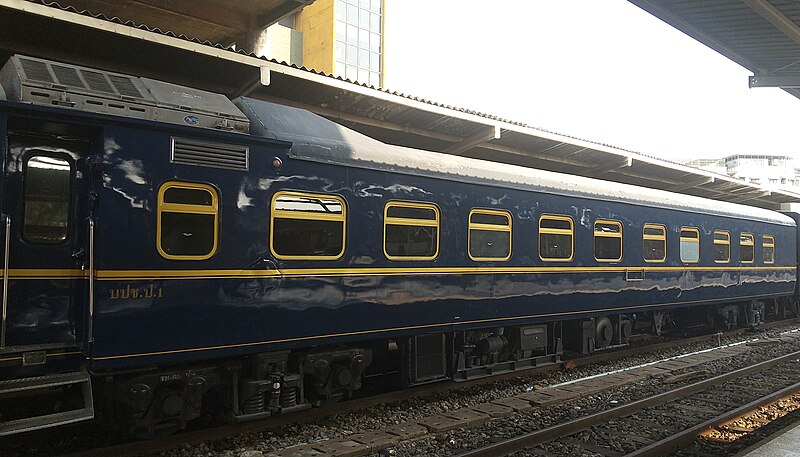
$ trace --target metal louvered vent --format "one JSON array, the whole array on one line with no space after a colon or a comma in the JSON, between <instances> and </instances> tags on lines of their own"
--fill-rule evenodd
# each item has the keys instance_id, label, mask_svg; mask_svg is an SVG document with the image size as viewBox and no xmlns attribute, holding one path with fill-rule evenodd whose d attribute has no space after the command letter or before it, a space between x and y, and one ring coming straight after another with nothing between
<instances>
[{"instance_id":1,"label":"metal louvered vent","mask_svg":"<svg viewBox=\"0 0 800 457\"><path fill-rule=\"evenodd\" d=\"M105 74L100 72L94 71L90 71L82 69L81 73L86 81L90 89L95 91L113 94L115 93L109 82L107 80Z\"/></svg>"},{"instance_id":2,"label":"metal louvered vent","mask_svg":"<svg viewBox=\"0 0 800 457\"><path fill-rule=\"evenodd\" d=\"M51 66L59 84L66 86L78 87L83 89L85 86L78 75L77 70L73 67L68 67L60 65L53 65Z\"/></svg>"},{"instance_id":3,"label":"metal louvered vent","mask_svg":"<svg viewBox=\"0 0 800 457\"><path fill-rule=\"evenodd\" d=\"M172 138L171 163L240 170L248 171L249 165L249 149L247 146L216 143L178 138Z\"/></svg>"},{"instance_id":4,"label":"metal louvered vent","mask_svg":"<svg viewBox=\"0 0 800 457\"><path fill-rule=\"evenodd\" d=\"M49 72L46 63L40 61L24 58L20 58L19 60L27 78L36 81L40 81L49 83L53 83L55 82Z\"/></svg>"},{"instance_id":5,"label":"metal louvered vent","mask_svg":"<svg viewBox=\"0 0 800 457\"><path fill-rule=\"evenodd\" d=\"M137 88L131 78L131 77L109 74L108 76L113 86L116 88L120 95L133 97L138 98L142 98L142 94Z\"/></svg>"}]
</instances>

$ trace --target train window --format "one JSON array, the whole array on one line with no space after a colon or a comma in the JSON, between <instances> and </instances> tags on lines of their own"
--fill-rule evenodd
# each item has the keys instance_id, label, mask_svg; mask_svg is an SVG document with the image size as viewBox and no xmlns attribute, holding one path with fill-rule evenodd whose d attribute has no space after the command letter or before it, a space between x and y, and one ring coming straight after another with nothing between
<instances>
[{"instance_id":1,"label":"train window","mask_svg":"<svg viewBox=\"0 0 800 457\"><path fill-rule=\"evenodd\" d=\"M72 166L67 160L44 155L35 155L28 158L25 164L24 180L25 190L24 211L22 231L22 236L27 242L43 244L56 244L64 242L68 238L69 231Z\"/></svg>"},{"instance_id":2,"label":"train window","mask_svg":"<svg viewBox=\"0 0 800 457\"><path fill-rule=\"evenodd\" d=\"M288 191L280 191L273 196L271 205L270 246L271 251L276 258L287 260L336 260L343 256L345 249L346 223L346 204L343 198L333 195Z\"/></svg>"},{"instance_id":3,"label":"train window","mask_svg":"<svg viewBox=\"0 0 800 457\"><path fill-rule=\"evenodd\" d=\"M178 260L203 260L212 257L217 248L218 232L218 193L211 185L183 182L167 182L160 187L158 195L157 239L157 249L164 258Z\"/></svg>"},{"instance_id":4,"label":"train window","mask_svg":"<svg viewBox=\"0 0 800 457\"><path fill-rule=\"evenodd\" d=\"M699 229L690 227L682 227L680 233L680 257L682 262L691 263L699 261Z\"/></svg>"},{"instance_id":5,"label":"train window","mask_svg":"<svg viewBox=\"0 0 800 457\"><path fill-rule=\"evenodd\" d=\"M542 215L539 221L539 255L542 260L549 261L568 261L572 259L573 255L573 242L574 228L572 218L567 216L551 215Z\"/></svg>"},{"instance_id":6,"label":"train window","mask_svg":"<svg viewBox=\"0 0 800 457\"><path fill-rule=\"evenodd\" d=\"M740 261L745 263L749 263L754 261L754 235L746 233L742 233L740 236Z\"/></svg>"},{"instance_id":7,"label":"train window","mask_svg":"<svg viewBox=\"0 0 800 457\"><path fill-rule=\"evenodd\" d=\"M774 236L764 235L762 239L762 252L763 262L766 264L771 264L775 262L775 247Z\"/></svg>"},{"instance_id":8,"label":"train window","mask_svg":"<svg viewBox=\"0 0 800 457\"><path fill-rule=\"evenodd\" d=\"M613 262L622 260L622 225L619 221L603 220L596 220L594 226L594 255L596 260Z\"/></svg>"},{"instance_id":9,"label":"train window","mask_svg":"<svg viewBox=\"0 0 800 457\"><path fill-rule=\"evenodd\" d=\"M645 261L650 262L663 262L666 258L666 227L662 225L652 224L645 224L643 228L643 256Z\"/></svg>"},{"instance_id":10,"label":"train window","mask_svg":"<svg viewBox=\"0 0 800 457\"><path fill-rule=\"evenodd\" d=\"M472 209L469 215L468 233L469 243L469 256L472 260L487 261L505 261L511 257L512 221L510 213L503 211L483 209Z\"/></svg>"},{"instance_id":11,"label":"train window","mask_svg":"<svg viewBox=\"0 0 800 457\"><path fill-rule=\"evenodd\" d=\"M432 204L394 201L386 204L384 211L384 255L391 260L430 260L436 258L438 254L439 228L439 208Z\"/></svg>"},{"instance_id":12,"label":"train window","mask_svg":"<svg viewBox=\"0 0 800 457\"><path fill-rule=\"evenodd\" d=\"M727 231L715 230L713 235L714 237L713 241L714 245L714 260L718 263L726 263L730 261L730 233Z\"/></svg>"}]
</instances>

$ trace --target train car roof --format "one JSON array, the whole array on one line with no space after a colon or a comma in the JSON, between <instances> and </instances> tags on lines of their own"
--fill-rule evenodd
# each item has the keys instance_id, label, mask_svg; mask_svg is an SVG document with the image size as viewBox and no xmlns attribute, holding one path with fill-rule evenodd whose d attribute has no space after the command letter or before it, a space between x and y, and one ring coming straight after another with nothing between
<instances>
[{"instance_id":1,"label":"train car roof","mask_svg":"<svg viewBox=\"0 0 800 457\"><path fill-rule=\"evenodd\" d=\"M482 160L385 144L306 110L249 98L242 97L233 101L251 120L251 134L293 142L289 157L304 160L321 162L486 185L612 201L755 220L792 226L796 223L788 216L771 210L642 187Z\"/></svg>"}]
</instances>

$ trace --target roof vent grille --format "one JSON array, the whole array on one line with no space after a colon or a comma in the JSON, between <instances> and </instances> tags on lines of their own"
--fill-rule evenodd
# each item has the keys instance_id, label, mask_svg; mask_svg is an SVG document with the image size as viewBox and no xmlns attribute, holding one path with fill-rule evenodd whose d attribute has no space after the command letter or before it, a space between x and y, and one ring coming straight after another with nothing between
<instances>
[{"instance_id":1,"label":"roof vent grille","mask_svg":"<svg viewBox=\"0 0 800 457\"><path fill-rule=\"evenodd\" d=\"M83 89L85 86L81 80L75 68L58 65L52 65L53 72L57 79L59 84L66 86L78 87Z\"/></svg>"},{"instance_id":2,"label":"roof vent grille","mask_svg":"<svg viewBox=\"0 0 800 457\"><path fill-rule=\"evenodd\" d=\"M27 78L32 80L53 83L55 82L49 72L46 63L39 61L24 58L20 58L19 60Z\"/></svg>"},{"instance_id":3,"label":"roof vent grille","mask_svg":"<svg viewBox=\"0 0 800 457\"><path fill-rule=\"evenodd\" d=\"M102 92L110 94L115 94L115 92L106 78L104 74L99 72L93 71L83 70L82 68L81 73L86 81L90 89L95 91Z\"/></svg>"},{"instance_id":4,"label":"roof vent grille","mask_svg":"<svg viewBox=\"0 0 800 457\"><path fill-rule=\"evenodd\" d=\"M123 76L110 74L108 76L113 86L116 88L120 95L132 97L137 98L143 98L141 92L139 91L130 77Z\"/></svg>"},{"instance_id":5,"label":"roof vent grille","mask_svg":"<svg viewBox=\"0 0 800 457\"><path fill-rule=\"evenodd\" d=\"M249 149L247 146L216 143L180 138L173 138L171 158L171 163L240 170L248 171L249 165Z\"/></svg>"}]
</instances>

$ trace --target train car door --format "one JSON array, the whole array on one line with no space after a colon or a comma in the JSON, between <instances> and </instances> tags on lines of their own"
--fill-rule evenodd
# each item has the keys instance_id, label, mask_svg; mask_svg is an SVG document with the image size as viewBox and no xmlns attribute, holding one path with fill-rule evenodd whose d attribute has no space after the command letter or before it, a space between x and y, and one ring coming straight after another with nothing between
<instances>
[{"instance_id":1,"label":"train car door","mask_svg":"<svg viewBox=\"0 0 800 457\"><path fill-rule=\"evenodd\" d=\"M88 224L87 207L88 195L85 159L90 149L89 143L54 129L36 128L27 123L15 132L10 125L5 161L2 217L4 249L3 260L2 325L0 329L0 352L28 352L63 347L76 347L80 345L88 292L87 253Z\"/></svg>"}]
</instances>

